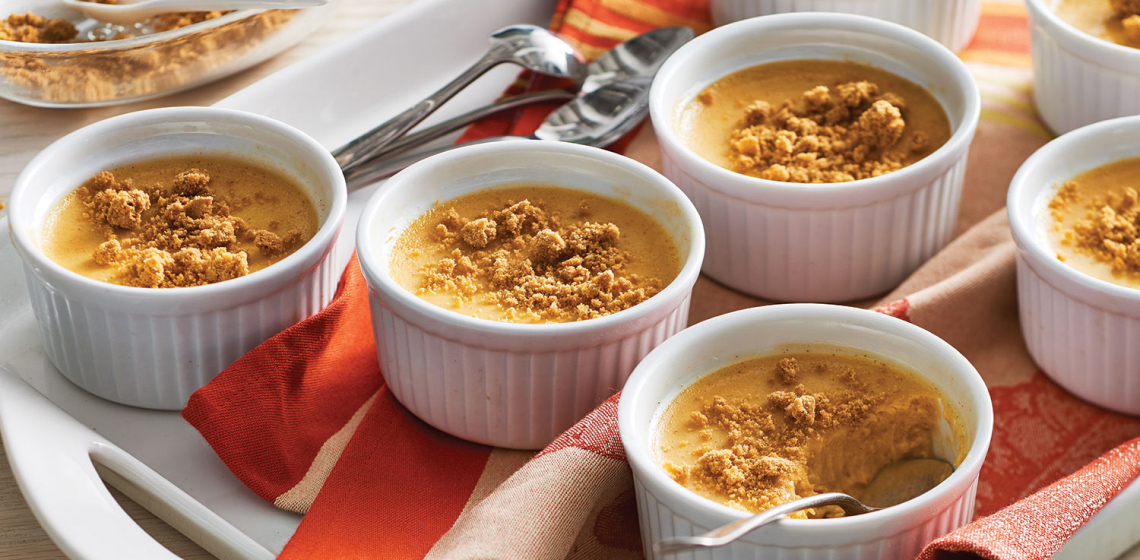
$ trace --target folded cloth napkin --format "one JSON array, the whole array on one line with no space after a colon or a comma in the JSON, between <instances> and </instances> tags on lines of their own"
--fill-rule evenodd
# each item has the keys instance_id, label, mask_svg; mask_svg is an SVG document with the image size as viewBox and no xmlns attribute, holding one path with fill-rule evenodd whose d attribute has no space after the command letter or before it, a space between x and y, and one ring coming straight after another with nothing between
<instances>
[{"instance_id":1,"label":"folded cloth napkin","mask_svg":"<svg viewBox=\"0 0 1140 560\"><path fill-rule=\"evenodd\" d=\"M457 440L423 424L394 401L378 368L364 282L354 258L347 267L336 297L327 309L279 334L243 357L193 396L183 414L239 478L260 496L281 508L306 514L281 558L638 558L642 557L631 478L616 427L616 395L539 453L493 449ZM1030 360L1020 336L1015 296L1014 249L1002 206L1008 181L1022 161L1050 138L1029 102L1028 29L1023 5L1012 1L987 3L978 36L964 55L983 91L983 116L971 154L957 238L878 305L877 309L928 329L954 345L978 368L990 389L995 411L994 438L977 488L976 522L932 543L922 557L1047 558L1112 497L1136 477L1140 463L1140 420L1110 413L1076 400L1046 378ZM706 3L680 0L561 0L552 27L576 42L585 54L593 57L636 33L667 25L689 25L700 31L708 28ZM764 303L701 278L695 288L689 323ZM549 109L537 108L485 121L468 131L468 137L531 132ZM624 154L660 169L660 155L650 127L645 126L618 146Z\"/></svg>"}]
</instances>

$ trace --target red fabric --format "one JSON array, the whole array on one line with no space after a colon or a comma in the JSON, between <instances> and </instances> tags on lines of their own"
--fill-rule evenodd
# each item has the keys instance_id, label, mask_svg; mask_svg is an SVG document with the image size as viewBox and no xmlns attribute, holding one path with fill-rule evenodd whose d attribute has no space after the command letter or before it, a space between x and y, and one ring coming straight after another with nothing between
<instances>
[{"instance_id":1,"label":"red fabric","mask_svg":"<svg viewBox=\"0 0 1140 560\"><path fill-rule=\"evenodd\" d=\"M990 388L990 393L994 406L994 430L989 454L983 464L977 496L977 515L987 516L1010 504L1029 496L1082 467L1124 442L1140 436L1140 419L1110 412L1074 398L1039 371L1030 381L1011 386Z\"/></svg>"},{"instance_id":2,"label":"red fabric","mask_svg":"<svg viewBox=\"0 0 1140 560\"><path fill-rule=\"evenodd\" d=\"M366 287L354 258L346 270L335 299L324 311L284 331L242 358L193 396L184 413L236 475L260 496L272 502L299 485L327 443L373 394L378 395L346 445L282 558L421 558L455 524L483 473L491 450L444 435L411 416L385 389L377 364ZM1109 413L1075 400L1039 373L1028 382L990 388L995 407L995 435L978 487L978 514L995 514L934 542L922 558L949 558L968 554L994 559L1046 558L1140 472L1140 440L1134 440L1097 459L1098 454L1140 434L1140 420ZM607 26L643 32L653 19L630 14L641 2L651 16L664 11L699 22L707 17L707 2L678 0L560 0L554 26L591 48L611 46L618 41L590 33L591 25L563 24L571 8ZM615 396L539 454L548 457L568 448L584 449L607 459L624 460L616 425L617 400ZM1025 14L1004 11L985 16L971 49L1023 56L1029 49ZM633 492L627 488L598 512L592 533L617 549L639 550ZM470 128L463 139L532 132L554 105L496 115ZM878 309L906 321L919 316L920 305L904 299ZM557 85L548 79L524 76L507 94ZM614 148L620 152L635 132Z\"/></svg>"},{"instance_id":3,"label":"red fabric","mask_svg":"<svg viewBox=\"0 0 1140 560\"><path fill-rule=\"evenodd\" d=\"M617 411L620 392L604 402L570 429L563 433L539 453L534 458L542 457L567 448L576 448L586 450L602 456L622 461L627 459L621 442L617 424Z\"/></svg>"},{"instance_id":4,"label":"red fabric","mask_svg":"<svg viewBox=\"0 0 1140 560\"><path fill-rule=\"evenodd\" d=\"M1074 473L1056 482L1031 496L957 531L936 540L923 551L920 560L979 558L995 560L1044 560L1050 557L1082 526L1108 502L1140 475L1140 437L1123 444Z\"/></svg>"},{"instance_id":5,"label":"red fabric","mask_svg":"<svg viewBox=\"0 0 1140 560\"><path fill-rule=\"evenodd\" d=\"M297 484L308 470L318 450L383 383L378 366L367 303L367 288L354 254L344 274L333 301L323 311L283 331L245 355L192 396L182 416L196 428L241 481L269 502Z\"/></svg>"},{"instance_id":6,"label":"red fabric","mask_svg":"<svg viewBox=\"0 0 1140 560\"><path fill-rule=\"evenodd\" d=\"M424 424L404 409L384 388L348 445L312 507L282 553L280 559L422 558L436 541L449 529L464 507L477 482L489 455L489 448L450 437Z\"/></svg>"},{"instance_id":7,"label":"red fabric","mask_svg":"<svg viewBox=\"0 0 1140 560\"><path fill-rule=\"evenodd\" d=\"M430 428L407 412L388 392L379 371L369 311L367 288L354 254L344 274L336 295L328 308L286 330L254 349L193 395L182 416L196 427L237 477L270 503L300 482L323 446L373 394L378 394L281 558L345 558L368 557L363 551L385 550L385 558L420 558L447 530L464 506L490 453L490 448L467 443Z\"/></svg>"},{"instance_id":8,"label":"red fabric","mask_svg":"<svg viewBox=\"0 0 1140 560\"><path fill-rule=\"evenodd\" d=\"M983 50L1016 53L1025 53L1029 51L1030 41L1030 32L1027 18L1022 12L1012 14L985 14L985 25L980 25L976 34L969 46L969 50Z\"/></svg>"}]
</instances>

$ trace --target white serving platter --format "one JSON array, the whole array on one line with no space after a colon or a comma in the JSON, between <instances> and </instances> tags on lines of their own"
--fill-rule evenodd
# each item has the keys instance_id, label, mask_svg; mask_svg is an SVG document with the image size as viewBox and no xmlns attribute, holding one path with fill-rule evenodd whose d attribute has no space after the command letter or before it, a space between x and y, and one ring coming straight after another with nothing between
<instances>
[{"instance_id":1,"label":"white serving platter","mask_svg":"<svg viewBox=\"0 0 1140 560\"><path fill-rule=\"evenodd\" d=\"M174 559L173 555L139 528L111 497L100 478L127 494L219 558L266 559L275 557L295 531L301 516L274 508L239 482L195 430L175 412L151 411L119 405L88 394L65 379L45 357L32 313L20 262L9 240L7 218L0 221L0 345L0 433L15 477L32 511L50 536L70 558L89 560ZM422 0L315 55L274 74L217 104L267 115L297 126L332 150L434 91L479 58L486 48L489 33L515 23L549 24L555 0ZM455 115L494 100L518 74L518 68L504 65L490 72L446 105L428 123ZM343 267L352 251L357 218L375 186L352 193L336 257Z\"/></svg>"},{"instance_id":2,"label":"white serving platter","mask_svg":"<svg viewBox=\"0 0 1140 560\"><path fill-rule=\"evenodd\" d=\"M0 237L0 431L13 471L27 502L50 536L70 558L88 560L156 560L177 558L140 529L111 497L102 480L127 494L221 559L268 559L278 555L299 524L301 517L272 507L241 484L195 431L177 413L151 411L118 405L90 395L66 380L45 357L30 307L19 260L6 235ZM259 113L293 124L332 150L427 95L480 56L490 32L513 23L547 24L554 8L555 0L422 0L354 36L246 88L216 105ZM1140 484L1135 483L1083 528L1056 558L1113 558L1140 539ZM516 69L501 66L445 106L432 122L493 100L517 74ZM362 205L377 186L352 193L336 259L346 264ZM0 230L7 231L7 219L0 219Z\"/></svg>"}]
</instances>

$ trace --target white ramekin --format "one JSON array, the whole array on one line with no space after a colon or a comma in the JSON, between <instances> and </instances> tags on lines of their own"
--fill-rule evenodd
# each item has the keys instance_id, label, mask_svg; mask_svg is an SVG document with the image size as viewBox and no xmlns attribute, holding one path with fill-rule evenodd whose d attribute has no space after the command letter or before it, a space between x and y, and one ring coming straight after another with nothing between
<instances>
[{"instance_id":1,"label":"white ramekin","mask_svg":"<svg viewBox=\"0 0 1140 560\"><path fill-rule=\"evenodd\" d=\"M1008 192L1007 207L1012 234L1017 246L1017 280L1021 330L1031 356L1047 375L1072 394L1093 403L1119 412L1140 415L1140 290L1117 285L1082 273L1058 260L1047 237L1051 219L1047 206L1059 185L1083 172L1122 159L1140 157L1140 116L1104 121L1073 131L1050 142L1025 161L1014 177Z\"/></svg>"},{"instance_id":2,"label":"white ramekin","mask_svg":"<svg viewBox=\"0 0 1140 560\"><path fill-rule=\"evenodd\" d=\"M816 343L850 348L862 354L906 366L934 386L943 396L943 404L957 413L968 449L962 462L948 479L919 497L883 511L845 518L806 520L783 519L726 547L701 550L686 558L714 559L855 560L915 557L928 542L968 523L973 516L976 484L991 439L993 416L988 390L972 365L946 342L908 322L870 311L830 305L791 304L754 308L723 315L695 325L662 344L639 364L623 389L618 412L620 436L633 473L643 545L647 557L656 558L651 545L667 537L697 535L749 515L695 494L671 479L659 465L655 452L657 425L666 405L695 380L732 363L777 351L784 347ZM946 447L944 457L951 460L962 451Z\"/></svg>"},{"instance_id":3,"label":"white ramekin","mask_svg":"<svg viewBox=\"0 0 1140 560\"><path fill-rule=\"evenodd\" d=\"M869 16L899 24L924 33L956 52L963 50L974 36L981 16L982 0L711 0L712 23L718 26L752 17L795 12L837 12Z\"/></svg>"},{"instance_id":4,"label":"white ramekin","mask_svg":"<svg viewBox=\"0 0 1140 560\"><path fill-rule=\"evenodd\" d=\"M32 160L16 180L9 207L11 239L24 265L32 305L48 358L68 379L95 395L127 405L175 410L183 407L191 394L252 348L278 332L325 307L335 292L339 269L329 255L344 219L347 197L343 175L326 149L298 130L268 118L233 110L185 107L142 111L111 118L83 128L53 143ZM223 155L258 162L297 178L316 205L322 226L313 238L294 253L270 267L243 277L211 285L173 289L136 288L95 281L63 268L42 253L43 222L57 203L97 172L134 162L179 155Z\"/></svg>"},{"instance_id":5,"label":"white ramekin","mask_svg":"<svg viewBox=\"0 0 1140 560\"><path fill-rule=\"evenodd\" d=\"M598 149L556 142L511 141L453 150L415 164L394 177L366 204L356 236L359 260L370 290L370 302L381 369L394 396L424 422L463 439L503 447L533 449L544 446L620 388L636 364L653 348L686 326L691 291L698 275L704 250L704 236L696 209L672 183L651 169L628 158ZM676 279L658 294L633 308L602 318L563 324L512 324L470 317L432 305L398 285L389 274L392 246L404 229L436 203L483 189L514 183L543 183L618 198L652 215L674 237L683 267Z\"/></svg>"},{"instance_id":6,"label":"white ramekin","mask_svg":"<svg viewBox=\"0 0 1140 560\"><path fill-rule=\"evenodd\" d=\"M693 200L705 224L708 247L703 272L729 287L770 300L831 302L855 300L883 293L893 288L950 240L956 223L967 156L980 114L980 98L976 84L966 67L952 52L923 34L889 22L849 14L801 13L750 19L717 28L689 42L668 59L656 77L650 99L652 120L660 143L665 174ZM707 161L686 146L674 128L684 106L708 85L737 70L772 61L820 58L850 60L874 65L924 86L940 101L948 115L954 135L939 150L915 164L879 177L845 183L807 185L770 181L736 173Z\"/></svg>"},{"instance_id":7,"label":"white ramekin","mask_svg":"<svg viewBox=\"0 0 1140 560\"><path fill-rule=\"evenodd\" d=\"M1041 0L1027 0L1031 34L1035 102L1041 118L1054 133L1063 134L1083 126L1107 119L1140 114L1140 50L1098 38L1081 31L1060 18Z\"/></svg>"}]
</instances>

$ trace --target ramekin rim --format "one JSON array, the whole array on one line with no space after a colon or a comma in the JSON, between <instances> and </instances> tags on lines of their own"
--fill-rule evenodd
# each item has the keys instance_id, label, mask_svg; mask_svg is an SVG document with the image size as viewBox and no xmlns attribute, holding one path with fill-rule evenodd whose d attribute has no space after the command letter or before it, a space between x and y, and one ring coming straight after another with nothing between
<instances>
[{"instance_id":1,"label":"ramekin rim","mask_svg":"<svg viewBox=\"0 0 1140 560\"><path fill-rule=\"evenodd\" d=\"M1090 34L1082 31L1066 21L1044 5L1042 0L1027 0L1028 11L1031 17L1031 26L1034 21L1045 24L1053 31L1059 33L1059 37L1069 42L1069 46L1079 45L1083 49L1102 49L1097 54L1113 57L1114 67L1118 65L1133 65L1140 64L1140 49L1119 44ZM1086 51L1079 55L1089 55ZM1055 40L1058 35L1051 35ZM1036 14L1039 18L1032 18Z\"/></svg>"},{"instance_id":2,"label":"ramekin rim","mask_svg":"<svg viewBox=\"0 0 1140 560\"><path fill-rule=\"evenodd\" d=\"M747 200L756 199L755 193L763 191L774 195L796 196L816 200L827 200L834 195L854 191L871 193L866 198L875 199L914 190L920 182L911 178L924 175L935 176L954 164L952 158L966 148L974 135L981 113L980 93L975 80L963 61L945 46L924 34L901 25L858 14L818 12L791 12L741 20L714 29L684 45L666 61L658 73L650 92L650 112L659 141L672 152L685 160L685 168L716 179L702 182L708 188ZM744 31L761 31L769 26L790 27L809 25L821 27L829 24L847 30L862 31L893 38L925 50L952 71L963 90L966 105L961 124L939 149L909 166L877 177L840 183L802 184L767 180L731 171L708 161L694 152L677 135L670 114L674 108L665 106L662 83L686 62L687 58L712 41L722 41Z\"/></svg>"},{"instance_id":3,"label":"ramekin rim","mask_svg":"<svg viewBox=\"0 0 1140 560\"><path fill-rule=\"evenodd\" d=\"M1140 289L1123 286L1088 275L1060 261L1036 239L1034 222L1033 209L1024 207L1019 201L1024 193L1040 192L1052 185L1030 185L1027 177L1040 162L1064 156L1066 146L1099 136L1106 130L1129 125L1140 126L1140 114L1101 121L1073 130L1050 141L1031 155L1019 168L1012 179L1007 194L1007 214L1012 236L1018 251L1036 271L1036 264L1061 277L1067 284L1088 292L1085 296L1095 293L1132 302L1140 303ZM1140 157L1140 144L1138 144L1136 157ZM1121 313L1120 309L1114 309L1113 313Z\"/></svg>"},{"instance_id":4,"label":"ramekin rim","mask_svg":"<svg viewBox=\"0 0 1140 560\"><path fill-rule=\"evenodd\" d=\"M505 335L554 336L605 331L616 325L632 322L652 313L661 306L684 297L699 276L705 248L704 230L700 217L692 203L677 186L655 170L631 158L602 149L569 143L535 140L512 140L458 148L436 155L410 166L395 176L366 202L356 233L356 244L361 270L372 289L381 290L418 315L448 324L450 328ZM662 290L647 300L632 307L604 317L564 323L512 323L472 317L431 304L395 283L387 274L377 274L387 265L375 257L384 242L371 240L366 233L366 226L388 197L405 181L412 181L419 174L439 163L496 152L526 152L532 150L548 150L597 158L627 168L657 185L681 208L688 226L691 246L688 257L675 278Z\"/></svg>"},{"instance_id":5,"label":"ramekin rim","mask_svg":"<svg viewBox=\"0 0 1140 560\"><path fill-rule=\"evenodd\" d=\"M17 177L9 202L9 231L13 245L23 259L32 259L35 265L75 290L97 290L102 297L151 298L158 302L171 302L188 299L209 301L201 298L255 291L261 285L298 275L308 268L304 263L310 260L319 261L339 235L347 208L347 188L339 166L326 148L297 128L271 118L236 109L188 106L155 108L114 116L91 124L69 133L43 149L29 162ZM31 217L18 212L27 204L25 196L37 201L39 193L31 193L31 182L37 170L51 160L54 152L82 139L108 131L157 122L195 119L200 122L211 122L211 116L261 129L268 129L298 142L324 165L313 170L321 178L332 182L328 216L313 237L291 254L277 263L242 277L206 285L166 289L132 287L92 279L72 271L52 260L28 238L29 228L43 226L31 223Z\"/></svg>"},{"instance_id":6,"label":"ramekin rim","mask_svg":"<svg viewBox=\"0 0 1140 560\"><path fill-rule=\"evenodd\" d=\"M953 493L956 487L967 486L980 470L992 439L993 421L992 403L987 387L974 366L951 345L932 333L907 321L869 310L838 305L807 303L790 303L744 309L709 319L686 329L663 343L648 354L628 378L618 405L618 424L625 453L636 478L644 485L653 485L655 495L666 492L670 500L705 517L721 517L725 523L752 515L715 502L684 488L668 477L653 460L648 450L648 426L633 426L630 409L635 404L626 398L632 384L635 396L649 380L648 370L657 360L654 355L664 355L690 338L708 330L722 330L739 321L775 320L807 317L820 320L853 319L857 321L875 323L884 328L904 331L907 336L917 338L920 343L938 348L944 361L956 372L974 373L962 376L972 402L977 406L977 432L962 462L947 479L931 490L902 504L864 515L827 519L796 520L786 519L780 521L782 530L803 534L817 531L850 530L881 525L889 520L897 520L924 509L933 502ZM877 352L861 349L871 354Z\"/></svg>"}]
</instances>

